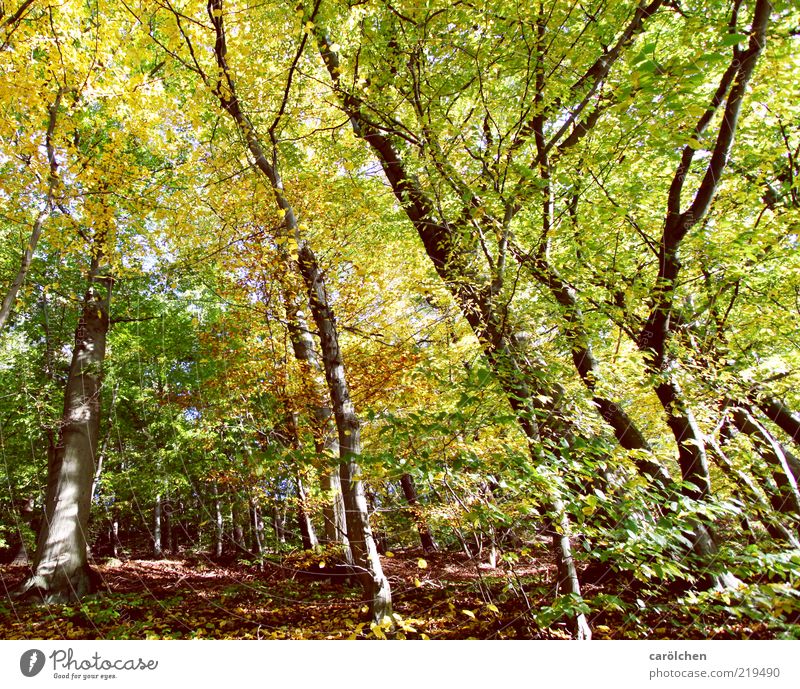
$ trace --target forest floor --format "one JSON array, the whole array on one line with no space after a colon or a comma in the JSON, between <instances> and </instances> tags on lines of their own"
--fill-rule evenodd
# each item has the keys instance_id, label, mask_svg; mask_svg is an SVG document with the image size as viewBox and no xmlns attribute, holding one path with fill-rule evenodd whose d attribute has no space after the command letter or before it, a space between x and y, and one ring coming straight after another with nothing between
<instances>
[{"instance_id":1,"label":"forest floor","mask_svg":"<svg viewBox=\"0 0 800 689\"><path fill-rule=\"evenodd\" d=\"M98 593L75 605L43 606L14 602L8 594L26 575L25 567L0 565L0 582L5 589L0 600L0 639L328 639L373 638L382 635L382 629L371 629L361 591L335 575L324 577L325 565L312 555L302 567L286 565L287 560L266 561L260 566L241 564L220 565L206 559L111 559L93 564L101 579ZM492 568L455 552L424 555L418 548L381 558L392 588L395 612L399 615L399 637L440 639L571 638L566 624L551 606L554 569L545 557L525 566ZM634 615L608 602L623 602L618 579L584 577L584 593L591 606L589 617L596 638L775 638L769 622L738 621L726 615L687 612L686 606L652 602Z\"/></svg>"}]
</instances>

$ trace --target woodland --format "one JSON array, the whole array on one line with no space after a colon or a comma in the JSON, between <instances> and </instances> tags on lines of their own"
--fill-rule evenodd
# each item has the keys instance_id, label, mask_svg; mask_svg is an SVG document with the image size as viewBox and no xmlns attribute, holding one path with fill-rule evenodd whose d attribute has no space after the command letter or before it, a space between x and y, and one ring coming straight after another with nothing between
<instances>
[{"instance_id":1,"label":"woodland","mask_svg":"<svg viewBox=\"0 0 800 689\"><path fill-rule=\"evenodd\" d=\"M800 638L800 7L788 0L1 0L0 19L0 638L637 639Z\"/></svg>"}]
</instances>

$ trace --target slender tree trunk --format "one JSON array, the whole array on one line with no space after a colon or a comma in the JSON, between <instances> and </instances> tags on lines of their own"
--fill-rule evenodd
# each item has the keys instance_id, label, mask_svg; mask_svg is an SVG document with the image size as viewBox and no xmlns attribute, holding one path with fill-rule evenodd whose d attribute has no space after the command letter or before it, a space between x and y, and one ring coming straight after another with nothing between
<instances>
[{"instance_id":1,"label":"slender tree trunk","mask_svg":"<svg viewBox=\"0 0 800 689\"><path fill-rule=\"evenodd\" d=\"M296 484L298 496L297 513L297 518L303 546L304 550L310 550L316 548L319 544L313 524L311 521L307 507L307 498L304 484L298 473L296 480Z\"/></svg>"},{"instance_id":2,"label":"slender tree trunk","mask_svg":"<svg viewBox=\"0 0 800 689\"><path fill-rule=\"evenodd\" d=\"M162 538L162 499L160 494L157 494L155 498L154 511L153 520L154 518L153 539L153 553L154 557L159 558L163 557Z\"/></svg>"},{"instance_id":3,"label":"slender tree trunk","mask_svg":"<svg viewBox=\"0 0 800 689\"><path fill-rule=\"evenodd\" d=\"M111 289L111 278L101 275L102 243L96 240L89 275L89 286L83 301L82 313L76 329L72 360L65 390L64 408L58 442L49 462L45 510L39 534L32 575L20 588L20 595L38 593L46 603L78 600L93 590L93 577L88 564L86 538L91 502L92 483L96 469L96 454L99 440L101 379L106 347Z\"/></svg>"},{"instance_id":4,"label":"slender tree trunk","mask_svg":"<svg viewBox=\"0 0 800 689\"><path fill-rule=\"evenodd\" d=\"M261 555L263 551L261 534L263 526L259 512L258 506L254 498L251 496L249 503L250 508L252 535L252 551L256 556Z\"/></svg>"},{"instance_id":5,"label":"slender tree trunk","mask_svg":"<svg viewBox=\"0 0 800 689\"><path fill-rule=\"evenodd\" d=\"M424 552L431 553L437 551L437 546L434 540L428 525L421 513L419 506L416 488L412 477L407 473L402 475L401 480L401 484L403 492L410 509L410 513L419 533L422 547Z\"/></svg>"},{"instance_id":6,"label":"slender tree trunk","mask_svg":"<svg viewBox=\"0 0 800 689\"><path fill-rule=\"evenodd\" d=\"M208 0L207 7L210 22L215 32L214 52L219 70L215 90L221 106L232 118L253 157L257 168L269 182L279 209L283 215L283 239L295 241L298 248L297 266L307 289L312 316L320 337L323 366L338 434L341 484L346 513L347 531L355 566L359 569L359 577L370 600L371 614L374 621L393 623L389 583L383 573L369 523L357 459L360 452L360 426L351 403L333 313L327 298L316 258L301 234L295 211L285 194L278 164L279 154L275 130L279 117L270 129L271 155L267 155L255 127L242 109L228 62L222 0Z\"/></svg>"},{"instance_id":7,"label":"slender tree trunk","mask_svg":"<svg viewBox=\"0 0 800 689\"><path fill-rule=\"evenodd\" d=\"M217 559L221 558L223 554L224 528L224 523L218 484L215 480L212 484L212 492L214 500L215 516L215 532L214 555Z\"/></svg>"},{"instance_id":8,"label":"slender tree trunk","mask_svg":"<svg viewBox=\"0 0 800 689\"><path fill-rule=\"evenodd\" d=\"M340 454L340 478L346 518L348 539L360 580L370 600L371 616L376 623L388 621L393 627L390 585L383 572L375 540L369 523L366 499L357 460L361 452L361 428L351 400L333 312L330 306L316 258L308 245L304 243L299 247L298 267L308 289L310 310L319 333L324 370L337 428Z\"/></svg>"},{"instance_id":9,"label":"slender tree trunk","mask_svg":"<svg viewBox=\"0 0 800 689\"><path fill-rule=\"evenodd\" d=\"M345 513L338 470L331 467L331 461L339 456L338 436L330 404L325 401L328 396L322 365L304 314L304 304L288 283L290 276L286 276L287 283L284 287L283 294L287 317L287 326L295 357L305 369L305 374L312 388L314 396L313 408L315 448L319 461L321 487L326 500L323 506L323 529L325 542L340 543L344 546L346 561L352 565L352 556L347 539ZM288 255L283 258L289 264Z\"/></svg>"}]
</instances>

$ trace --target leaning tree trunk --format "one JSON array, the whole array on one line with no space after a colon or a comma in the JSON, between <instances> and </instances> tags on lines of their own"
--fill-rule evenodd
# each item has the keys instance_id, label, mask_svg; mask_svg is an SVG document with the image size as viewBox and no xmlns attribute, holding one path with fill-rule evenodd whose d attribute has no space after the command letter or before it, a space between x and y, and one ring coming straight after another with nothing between
<instances>
[{"instance_id":1,"label":"leaning tree trunk","mask_svg":"<svg viewBox=\"0 0 800 689\"><path fill-rule=\"evenodd\" d=\"M502 285L502 270L488 282L485 275L477 275L472 260L476 252L469 242L474 235L458 221L451 223L439 218L435 197L422 187L418 178L407 170L401 152L389 134L375 125L364 113L365 108L360 97L347 91L340 81L341 72L339 58L332 43L319 25L315 31L320 54L356 136L362 139L371 147L398 202L415 228L434 267L456 301L465 319L480 342L492 370L503 389L529 446L532 459L539 465L547 465L541 448L536 417L536 401L509 342L506 314L493 303ZM571 573L564 581L567 592L579 599L581 594L569 539L569 522L556 488L552 487L544 497L545 508L553 523L564 527L564 537L554 541L555 555L561 566ZM583 613L570 619L577 638L591 638L591 633Z\"/></svg>"},{"instance_id":2,"label":"leaning tree trunk","mask_svg":"<svg viewBox=\"0 0 800 689\"><path fill-rule=\"evenodd\" d=\"M268 152L263 145L257 130L242 108L227 57L227 44L222 0L208 0L207 5L209 19L215 34L214 52L218 70L213 88L223 110L231 116L254 160L256 168L268 181L283 219L280 231L284 240L292 240L298 246L298 258L293 262L303 278L309 298L309 306L320 337L323 365L339 440L340 474L349 541L355 565L369 601L373 620L377 623L392 622L391 594L388 579L384 576L370 527L357 458L360 453L360 426L351 402L333 313L327 298L316 258L302 236L294 209L286 196L278 165L279 155L275 130L281 114L270 129L271 148ZM205 76L207 83L212 86L210 78Z\"/></svg>"},{"instance_id":3,"label":"leaning tree trunk","mask_svg":"<svg viewBox=\"0 0 800 689\"><path fill-rule=\"evenodd\" d=\"M111 278L100 274L101 252L95 251L90 269L89 286L83 301L83 310L76 329L74 350L65 391L64 408L58 442L49 462L45 510L39 534L32 575L20 588L20 595L39 594L46 603L77 600L93 590L93 578L87 559L86 537L89 518L97 448L99 439L101 378L109 320Z\"/></svg>"},{"instance_id":4,"label":"leaning tree trunk","mask_svg":"<svg viewBox=\"0 0 800 689\"><path fill-rule=\"evenodd\" d=\"M340 454L340 468L339 473L346 517L348 540L359 579L370 602L370 611L373 622L394 625L389 582L383 572L376 543L369 522L367 504L357 459L361 453L361 428L352 403L334 317L315 256L307 244L300 245L297 264L308 290L311 313L319 333L325 376L329 391L337 429Z\"/></svg>"}]
</instances>

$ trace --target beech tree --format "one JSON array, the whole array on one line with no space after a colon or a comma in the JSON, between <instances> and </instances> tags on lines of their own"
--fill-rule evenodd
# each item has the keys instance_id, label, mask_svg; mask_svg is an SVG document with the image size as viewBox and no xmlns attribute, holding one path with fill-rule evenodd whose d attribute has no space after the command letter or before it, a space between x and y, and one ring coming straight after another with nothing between
<instances>
[{"instance_id":1,"label":"beech tree","mask_svg":"<svg viewBox=\"0 0 800 689\"><path fill-rule=\"evenodd\" d=\"M10 495L0 500L0 538L32 548L31 529L39 531L35 559L21 592L57 602L89 593L91 553L138 551L236 558L261 566L294 547L359 579L376 636L399 625L379 549L415 547L432 560L457 551L494 572L550 550L549 600L535 609L519 583L529 616L545 628L564 618L573 638L591 639L590 614L609 602L584 585L602 569L658 591L691 589L697 597L741 595L767 561L787 581L800 536L797 296L800 292L797 225L800 146L796 7L776 0L648 0L512 3L316 0L301 3L179 0L56 6L32 0L0 15L0 237L0 378L9 394L0 401L0 421Z\"/></svg>"}]
</instances>

